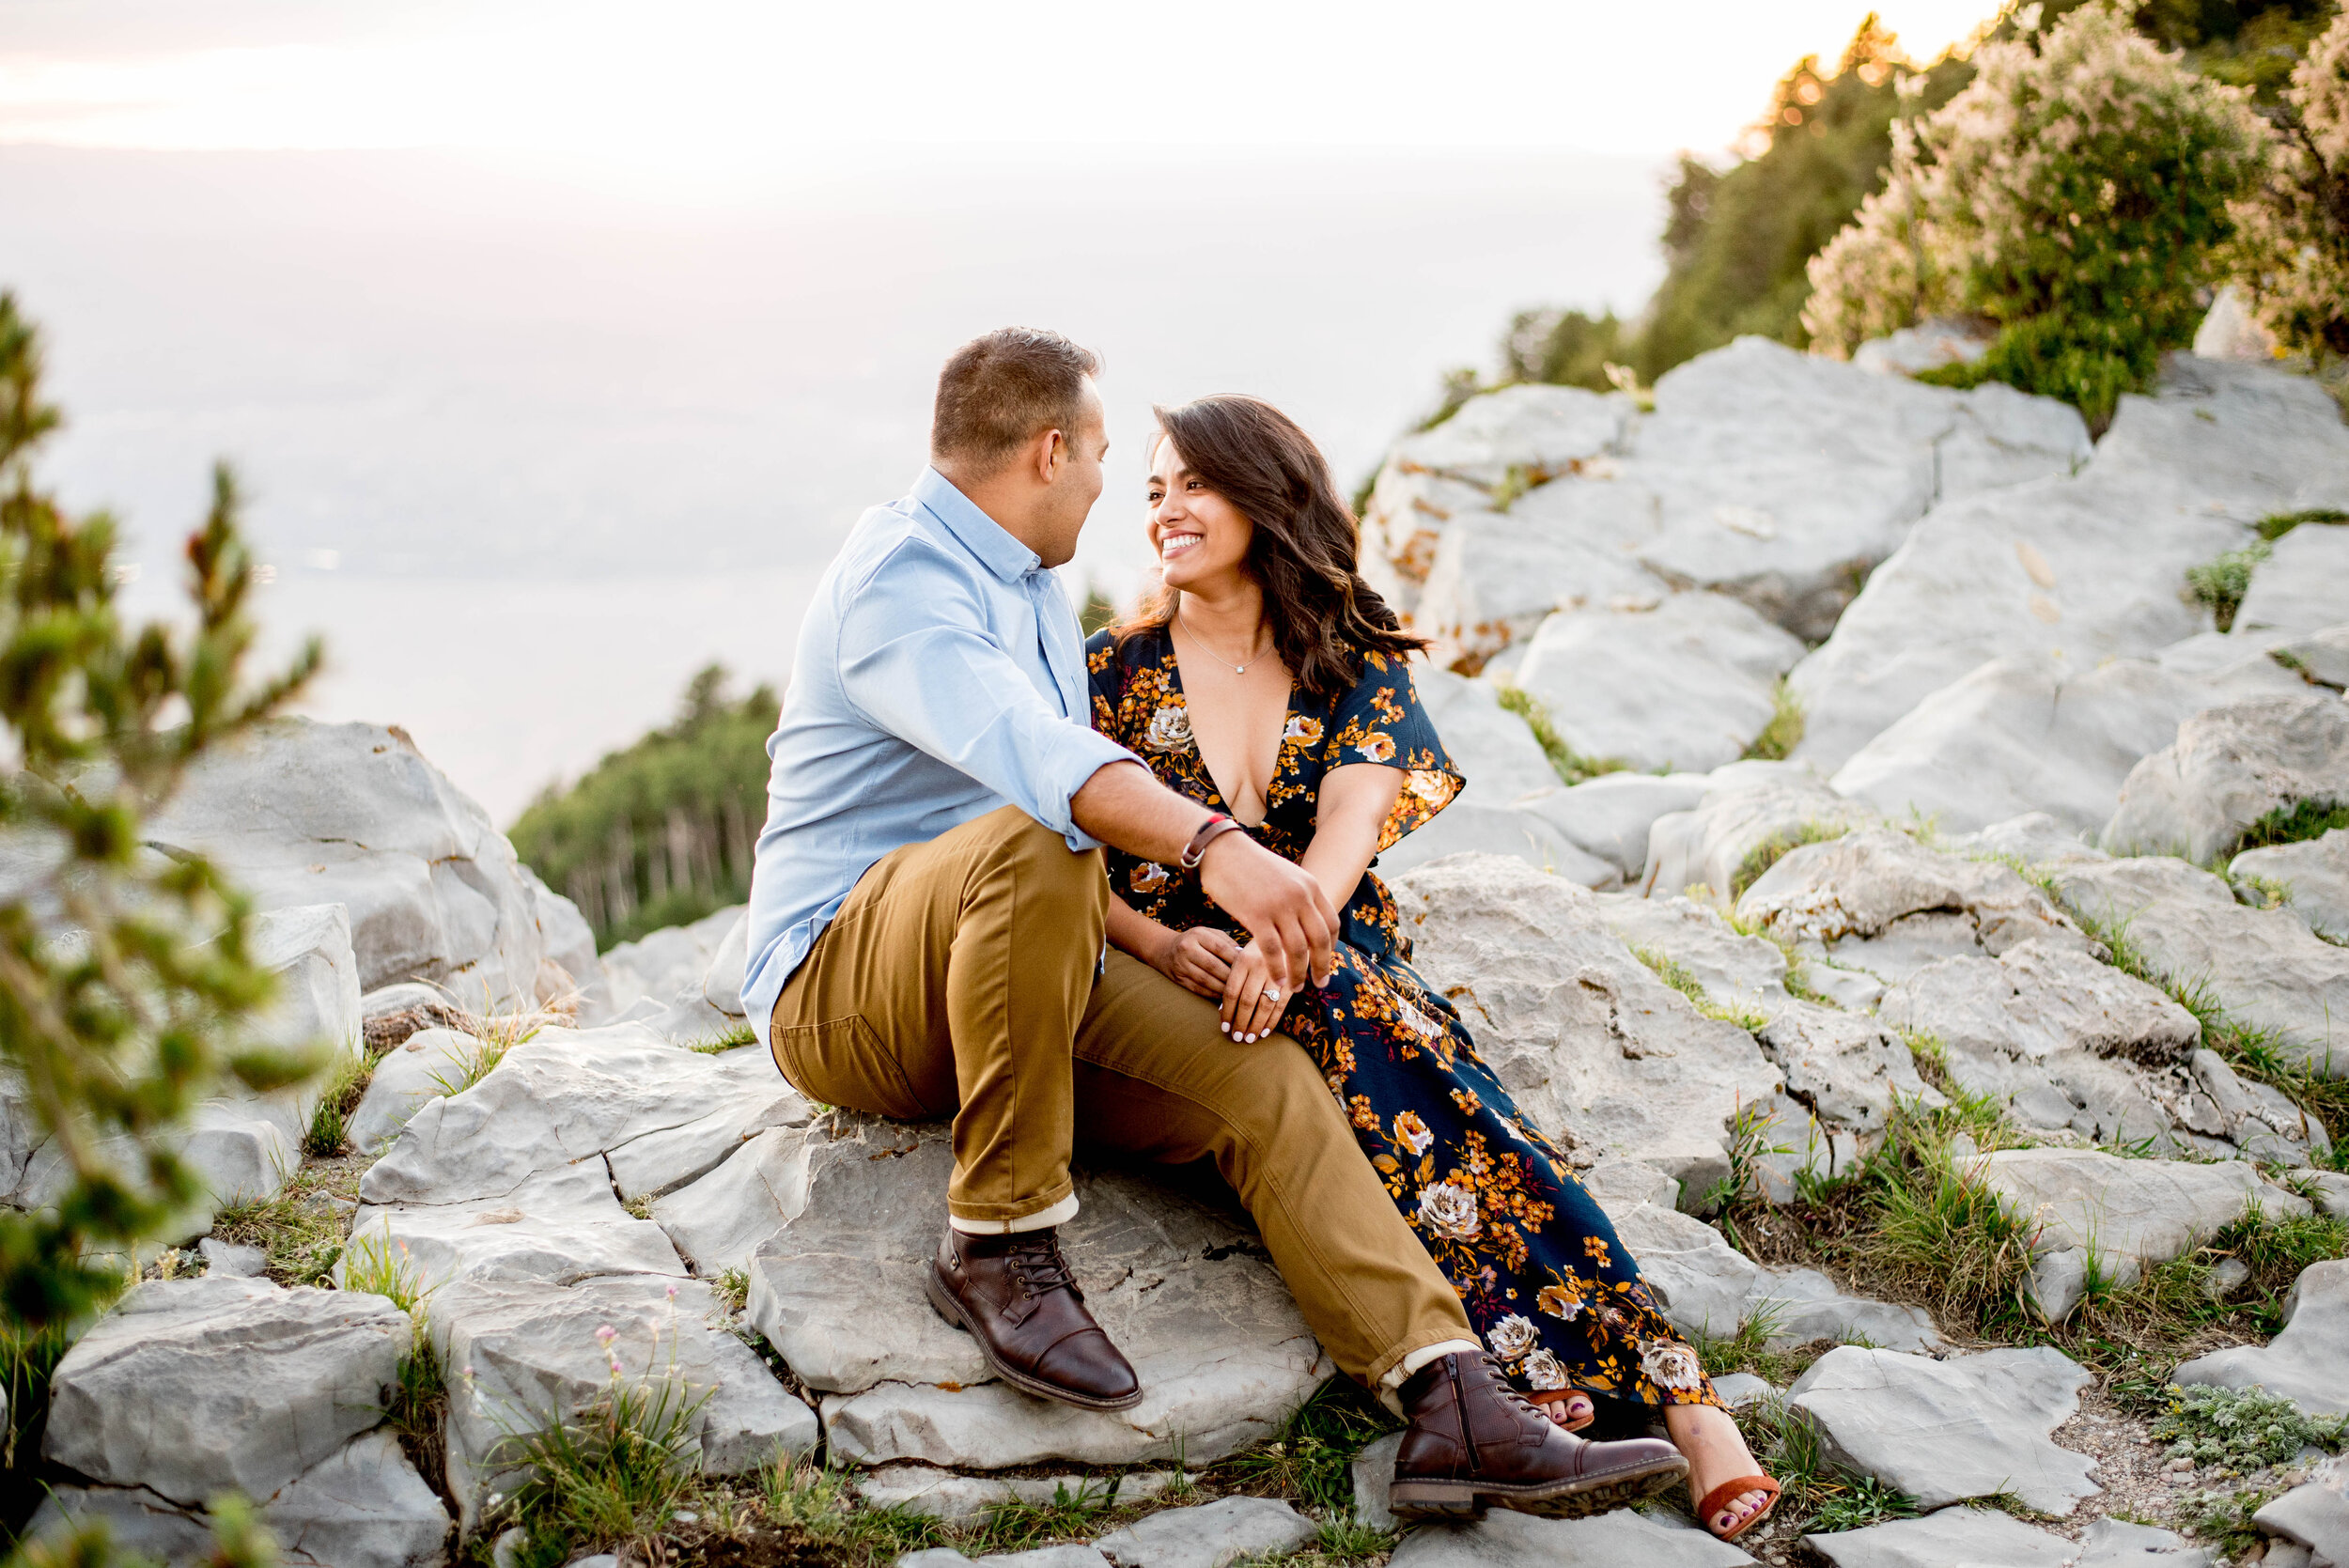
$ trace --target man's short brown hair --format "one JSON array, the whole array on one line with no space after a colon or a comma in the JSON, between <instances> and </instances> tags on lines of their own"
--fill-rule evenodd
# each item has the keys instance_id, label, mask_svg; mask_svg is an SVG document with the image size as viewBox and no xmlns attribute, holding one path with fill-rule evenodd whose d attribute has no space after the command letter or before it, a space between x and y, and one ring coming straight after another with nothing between
<instances>
[{"instance_id":1,"label":"man's short brown hair","mask_svg":"<svg viewBox=\"0 0 2349 1568\"><path fill-rule=\"evenodd\" d=\"M1095 353L1052 331L1014 327L993 331L964 345L946 362L939 379L931 438L932 458L990 470L1041 432L1056 427L1073 435L1082 409L1082 381L1099 371Z\"/></svg>"}]
</instances>

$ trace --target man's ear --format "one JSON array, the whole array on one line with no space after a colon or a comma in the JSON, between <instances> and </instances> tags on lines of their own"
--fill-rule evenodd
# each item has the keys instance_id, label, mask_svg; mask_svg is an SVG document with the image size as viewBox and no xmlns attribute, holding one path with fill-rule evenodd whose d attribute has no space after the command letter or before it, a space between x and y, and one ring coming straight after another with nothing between
<instances>
[{"instance_id":1,"label":"man's ear","mask_svg":"<svg viewBox=\"0 0 2349 1568\"><path fill-rule=\"evenodd\" d=\"M1040 436L1034 456L1036 474L1041 482L1049 486L1055 481L1059 470L1068 459L1067 440L1059 428L1051 428Z\"/></svg>"}]
</instances>

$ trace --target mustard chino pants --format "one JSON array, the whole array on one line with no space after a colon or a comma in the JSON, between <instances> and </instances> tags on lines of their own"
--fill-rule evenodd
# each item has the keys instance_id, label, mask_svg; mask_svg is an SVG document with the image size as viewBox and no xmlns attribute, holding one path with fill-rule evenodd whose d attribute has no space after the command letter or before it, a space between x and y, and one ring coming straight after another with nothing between
<instances>
[{"instance_id":1,"label":"mustard chino pants","mask_svg":"<svg viewBox=\"0 0 2349 1568\"><path fill-rule=\"evenodd\" d=\"M1109 890L1101 852L1072 853L1059 834L1008 806L881 859L865 874L781 995L771 1019L770 1047L784 1077L813 1099L903 1120L954 1119L949 1213L973 1229L995 1229L1065 1206L1074 1194L1068 1167L1080 1126L1086 1145L1124 1158L1175 1164L1209 1157L1248 1209L1309 1325L1342 1370L1374 1387L1414 1350L1474 1337L1455 1292L1382 1187L1310 1057L1284 1033L1243 1046L1219 1032L1217 1007L1124 953L1112 951L1097 980Z\"/></svg>"}]
</instances>

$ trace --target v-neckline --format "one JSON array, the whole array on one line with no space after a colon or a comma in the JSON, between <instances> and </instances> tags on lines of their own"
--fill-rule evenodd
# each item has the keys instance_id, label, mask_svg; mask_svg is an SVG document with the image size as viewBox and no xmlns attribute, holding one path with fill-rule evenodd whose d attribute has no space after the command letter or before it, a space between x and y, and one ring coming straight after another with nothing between
<instances>
[{"instance_id":1,"label":"v-neckline","mask_svg":"<svg viewBox=\"0 0 2349 1568\"><path fill-rule=\"evenodd\" d=\"M1298 686L1293 675L1289 679L1289 691L1283 704L1276 744L1274 769L1268 785L1264 818L1252 824L1237 817L1206 761L1194 726L1188 723L1190 706L1180 666L1179 655L1174 646L1171 621L1161 626L1165 660L1174 694L1181 699L1187 721L1187 743L1197 758L1211 799L1205 803L1226 812L1252 831L1268 823L1273 806L1270 792L1279 783L1283 771L1282 758L1285 751L1290 722L1297 717Z\"/></svg>"}]
</instances>

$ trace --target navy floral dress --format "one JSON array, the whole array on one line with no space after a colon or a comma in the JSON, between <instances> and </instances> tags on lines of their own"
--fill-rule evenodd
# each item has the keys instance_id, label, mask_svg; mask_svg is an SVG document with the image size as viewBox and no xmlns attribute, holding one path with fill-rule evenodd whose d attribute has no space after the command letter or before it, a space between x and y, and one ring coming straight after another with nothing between
<instances>
[{"instance_id":1,"label":"navy floral dress","mask_svg":"<svg viewBox=\"0 0 2349 1568\"><path fill-rule=\"evenodd\" d=\"M1558 1147L1527 1122L1475 1047L1455 1006L1415 972L1392 893L1367 871L1346 908L1337 970L1328 986L1301 991L1286 1008L1280 1027L1313 1054L1394 1201L1452 1281L1483 1341L1530 1392L1571 1389L1647 1405L1719 1403L1692 1351L1662 1315L1606 1216L1575 1177ZM1448 806L1465 784L1419 703L1406 664L1370 654L1357 686L1332 705L1292 693L1265 821L1251 836L1294 862L1314 838L1319 784L1330 768L1361 762L1394 767L1409 775L1377 844L1382 851ZM1095 727L1142 755L1163 783L1214 809L1226 809L1193 740L1172 641L1162 628L1142 631L1120 645L1105 631L1086 644ZM1175 930L1212 925L1244 944L1248 934L1205 895L1192 873L1112 850L1108 859L1113 890L1138 911Z\"/></svg>"}]
</instances>

